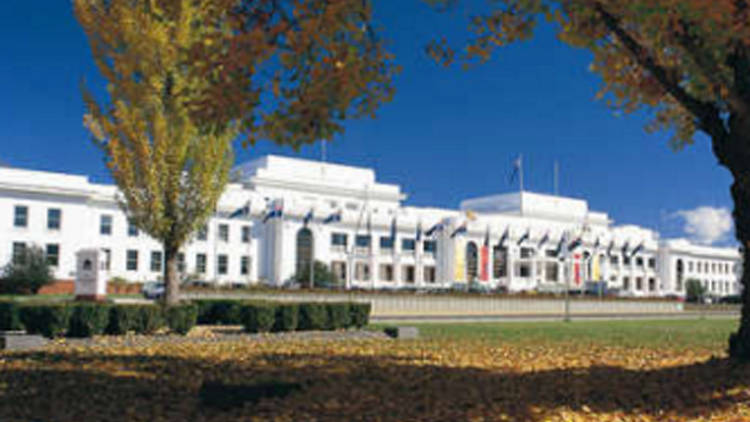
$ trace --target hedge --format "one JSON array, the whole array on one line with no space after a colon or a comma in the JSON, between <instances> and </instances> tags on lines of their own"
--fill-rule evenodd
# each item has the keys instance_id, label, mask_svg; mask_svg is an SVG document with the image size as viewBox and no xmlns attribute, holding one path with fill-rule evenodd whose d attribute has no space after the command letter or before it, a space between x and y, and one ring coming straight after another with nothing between
<instances>
[{"instance_id":1,"label":"hedge","mask_svg":"<svg viewBox=\"0 0 750 422\"><path fill-rule=\"evenodd\" d=\"M9 331L22 330L23 328L20 318L19 305L10 301L2 301L0 304L0 331Z\"/></svg>"},{"instance_id":2,"label":"hedge","mask_svg":"<svg viewBox=\"0 0 750 422\"><path fill-rule=\"evenodd\" d=\"M242 317L241 312L242 302L237 300L211 299L205 300L194 300L193 302L197 307L197 323L205 325L238 325L242 324Z\"/></svg>"},{"instance_id":3,"label":"hedge","mask_svg":"<svg viewBox=\"0 0 750 422\"><path fill-rule=\"evenodd\" d=\"M102 334L108 326L110 313L109 306L105 305L90 303L79 303L71 306L71 312L67 335L71 337L89 337Z\"/></svg>"},{"instance_id":4,"label":"hedge","mask_svg":"<svg viewBox=\"0 0 750 422\"><path fill-rule=\"evenodd\" d=\"M188 333L196 324L198 312L198 306L191 304L182 304L171 306L166 308L164 313L167 325L172 332L184 335Z\"/></svg>"},{"instance_id":5,"label":"hedge","mask_svg":"<svg viewBox=\"0 0 750 422\"><path fill-rule=\"evenodd\" d=\"M270 302L251 302L243 305L241 309L242 320L245 331L255 333L269 332L273 327L275 325L277 304Z\"/></svg>"},{"instance_id":6,"label":"hedge","mask_svg":"<svg viewBox=\"0 0 750 422\"><path fill-rule=\"evenodd\" d=\"M337 302L333 303L326 303L325 307L327 312L327 318L325 328L328 330L334 330L348 328L350 325L351 320L350 315L350 304L347 302Z\"/></svg>"},{"instance_id":7,"label":"hedge","mask_svg":"<svg viewBox=\"0 0 750 422\"><path fill-rule=\"evenodd\" d=\"M28 333L35 334L40 334L46 337L51 338L63 336L68 331L71 312L71 307L65 304L24 304L19 307L21 321Z\"/></svg>"},{"instance_id":8,"label":"hedge","mask_svg":"<svg viewBox=\"0 0 750 422\"><path fill-rule=\"evenodd\" d=\"M295 303L278 303L276 309L275 321L271 331L278 332L285 332L294 331L297 329L299 320L299 305Z\"/></svg>"},{"instance_id":9,"label":"hedge","mask_svg":"<svg viewBox=\"0 0 750 422\"><path fill-rule=\"evenodd\" d=\"M297 330L301 331L318 330L323 330L327 328L328 314L324 303L301 303L299 306L299 321Z\"/></svg>"},{"instance_id":10,"label":"hedge","mask_svg":"<svg viewBox=\"0 0 750 422\"><path fill-rule=\"evenodd\" d=\"M371 303L357 303L350 303L350 322L352 327L361 328L369 324L369 317L371 310Z\"/></svg>"},{"instance_id":11,"label":"hedge","mask_svg":"<svg viewBox=\"0 0 750 422\"><path fill-rule=\"evenodd\" d=\"M112 335L123 335L131 331L136 331L138 326L139 315L141 311L139 305L119 305L110 307L109 322L104 333Z\"/></svg>"}]
</instances>

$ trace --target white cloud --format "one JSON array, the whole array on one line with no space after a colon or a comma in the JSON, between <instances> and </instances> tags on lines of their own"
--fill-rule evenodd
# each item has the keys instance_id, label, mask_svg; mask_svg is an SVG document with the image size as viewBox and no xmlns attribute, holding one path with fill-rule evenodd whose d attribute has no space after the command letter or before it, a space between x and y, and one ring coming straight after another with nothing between
<instances>
[{"instance_id":1,"label":"white cloud","mask_svg":"<svg viewBox=\"0 0 750 422\"><path fill-rule=\"evenodd\" d=\"M726 208L716 208L708 206L702 206L691 210L681 210L674 213L674 216L682 218L684 221L683 231L689 236L692 241L702 244L709 245L725 240L730 233L733 227L733 220L730 210Z\"/></svg>"}]
</instances>

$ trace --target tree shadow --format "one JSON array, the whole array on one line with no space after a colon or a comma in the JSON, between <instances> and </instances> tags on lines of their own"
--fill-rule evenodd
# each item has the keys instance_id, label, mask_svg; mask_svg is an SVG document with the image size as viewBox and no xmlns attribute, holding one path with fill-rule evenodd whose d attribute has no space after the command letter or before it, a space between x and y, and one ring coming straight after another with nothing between
<instances>
[{"instance_id":1,"label":"tree shadow","mask_svg":"<svg viewBox=\"0 0 750 422\"><path fill-rule=\"evenodd\" d=\"M729 410L740 402L750 403L750 366L737 366L727 359L714 359L694 364L646 370L633 370L612 366L601 366L520 372L509 369L487 369L421 364L416 357L389 355L327 355L322 353L260 354L249 359L213 361L164 355L109 355L35 352L4 356L5 368L0 374L0 420L152 420L160 418L171 420L242 420L251 414L266 419L288 417L304 420L314 415L319 420L463 420L483 415L492 420L504 414L512 420L541 421L565 408L576 411L619 412L626 417L647 414L669 420L681 417L696 417ZM20 361L33 362L33 369L14 369ZM54 369L57 363L66 365L66 370Z\"/></svg>"}]
</instances>

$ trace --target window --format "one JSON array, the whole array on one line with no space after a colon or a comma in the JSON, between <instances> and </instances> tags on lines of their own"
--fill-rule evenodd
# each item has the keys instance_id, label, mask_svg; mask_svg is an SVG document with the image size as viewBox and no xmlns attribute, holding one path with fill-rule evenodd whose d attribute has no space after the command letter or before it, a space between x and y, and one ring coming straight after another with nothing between
<instances>
[{"instance_id":1,"label":"window","mask_svg":"<svg viewBox=\"0 0 750 422\"><path fill-rule=\"evenodd\" d=\"M251 227L249 226L242 226L241 233L241 238L243 243L250 243L251 235Z\"/></svg>"},{"instance_id":2,"label":"window","mask_svg":"<svg viewBox=\"0 0 750 422\"><path fill-rule=\"evenodd\" d=\"M128 224L128 236L131 237L137 237L139 234L139 230L136 225L129 221Z\"/></svg>"},{"instance_id":3,"label":"window","mask_svg":"<svg viewBox=\"0 0 750 422\"><path fill-rule=\"evenodd\" d=\"M248 275L250 271L250 257L248 256L242 256L241 259L241 267L240 269L241 275Z\"/></svg>"},{"instance_id":4,"label":"window","mask_svg":"<svg viewBox=\"0 0 750 422\"><path fill-rule=\"evenodd\" d=\"M347 269L345 261L331 261L331 269L333 273L338 281L346 280L347 276Z\"/></svg>"},{"instance_id":5,"label":"window","mask_svg":"<svg viewBox=\"0 0 750 422\"><path fill-rule=\"evenodd\" d=\"M138 251L136 250L127 250L126 255L126 270L129 271L137 271L138 269Z\"/></svg>"},{"instance_id":6,"label":"window","mask_svg":"<svg viewBox=\"0 0 750 422\"><path fill-rule=\"evenodd\" d=\"M519 269L518 270L517 275L521 277L530 277L531 275L531 266L527 264L522 264L515 268Z\"/></svg>"},{"instance_id":7,"label":"window","mask_svg":"<svg viewBox=\"0 0 750 422\"><path fill-rule=\"evenodd\" d=\"M380 249L390 253L391 252L393 251L394 247L394 240L392 237L388 236L389 237L380 237Z\"/></svg>"},{"instance_id":8,"label":"window","mask_svg":"<svg viewBox=\"0 0 750 422\"><path fill-rule=\"evenodd\" d=\"M644 261L642 257L637 257L636 260L636 265L639 267L643 267L644 263Z\"/></svg>"},{"instance_id":9,"label":"window","mask_svg":"<svg viewBox=\"0 0 750 422\"><path fill-rule=\"evenodd\" d=\"M206 254L202 253L198 253L197 255L196 253L196 272L200 274L205 274L206 272L206 265L207 259Z\"/></svg>"},{"instance_id":10,"label":"window","mask_svg":"<svg viewBox=\"0 0 750 422\"><path fill-rule=\"evenodd\" d=\"M224 275L227 274L228 270L228 256L224 254L220 254L219 256L218 254L218 274Z\"/></svg>"},{"instance_id":11,"label":"window","mask_svg":"<svg viewBox=\"0 0 750 422\"><path fill-rule=\"evenodd\" d=\"M186 268L185 255L185 254L180 252L177 256L177 271L180 273L185 273Z\"/></svg>"},{"instance_id":12,"label":"window","mask_svg":"<svg viewBox=\"0 0 750 422\"><path fill-rule=\"evenodd\" d=\"M204 225L198 230L197 235L197 240L203 241L207 241L208 231L208 225Z\"/></svg>"},{"instance_id":13,"label":"window","mask_svg":"<svg viewBox=\"0 0 750 422\"><path fill-rule=\"evenodd\" d=\"M623 290L630 290L630 281L629 277L623 277Z\"/></svg>"},{"instance_id":14,"label":"window","mask_svg":"<svg viewBox=\"0 0 750 422\"><path fill-rule=\"evenodd\" d=\"M345 250L347 246L347 235L343 233L331 233L331 244L333 249L341 251Z\"/></svg>"},{"instance_id":15,"label":"window","mask_svg":"<svg viewBox=\"0 0 750 422\"><path fill-rule=\"evenodd\" d=\"M437 242L434 240L425 240L423 243L423 252L426 254L430 254L434 255L436 253L437 247Z\"/></svg>"},{"instance_id":16,"label":"window","mask_svg":"<svg viewBox=\"0 0 750 422\"><path fill-rule=\"evenodd\" d=\"M370 278L370 269L368 264L363 262L357 262L355 265L355 280L362 281L368 281Z\"/></svg>"},{"instance_id":17,"label":"window","mask_svg":"<svg viewBox=\"0 0 750 422\"><path fill-rule=\"evenodd\" d=\"M13 242L12 247L12 259L15 264L25 264L26 248L26 244L22 242Z\"/></svg>"},{"instance_id":18,"label":"window","mask_svg":"<svg viewBox=\"0 0 750 422\"><path fill-rule=\"evenodd\" d=\"M229 226L226 224L220 224L218 230L218 235L220 240L224 242L228 242L229 240Z\"/></svg>"},{"instance_id":19,"label":"window","mask_svg":"<svg viewBox=\"0 0 750 422\"><path fill-rule=\"evenodd\" d=\"M14 227L27 227L28 223L28 206L15 206L14 217Z\"/></svg>"},{"instance_id":20,"label":"window","mask_svg":"<svg viewBox=\"0 0 750 422\"><path fill-rule=\"evenodd\" d=\"M110 215L101 215L100 218L100 234L103 235L111 235L112 233L112 216Z\"/></svg>"},{"instance_id":21,"label":"window","mask_svg":"<svg viewBox=\"0 0 750 422\"><path fill-rule=\"evenodd\" d=\"M619 258L616 256L611 256L610 259L610 264L614 265L618 265L619 262Z\"/></svg>"},{"instance_id":22,"label":"window","mask_svg":"<svg viewBox=\"0 0 750 422\"><path fill-rule=\"evenodd\" d=\"M105 269L110 271L111 267L111 250L109 249L102 249L104 256Z\"/></svg>"},{"instance_id":23,"label":"window","mask_svg":"<svg viewBox=\"0 0 750 422\"><path fill-rule=\"evenodd\" d=\"M555 250L546 250L545 252L545 256L551 258L556 258L557 256L557 251Z\"/></svg>"},{"instance_id":24,"label":"window","mask_svg":"<svg viewBox=\"0 0 750 422\"><path fill-rule=\"evenodd\" d=\"M356 247L361 248L369 248L371 243L371 236L369 235L357 235L355 239L355 243Z\"/></svg>"},{"instance_id":25,"label":"window","mask_svg":"<svg viewBox=\"0 0 750 422\"><path fill-rule=\"evenodd\" d=\"M415 239L414 239L404 238L406 239L402 239L402 245L401 247L404 252L414 252L416 248L416 243Z\"/></svg>"},{"instance_id":26,"label":"window","mask_svg":"<svg viewBox=\"0 0 750 422\"><path fill-rule=\"evenodd\" d=\"M436 270L434 266L425 266L423 269L423 280L424 282L433 283L436 281Z\"/></svg>"},{"instance_id":27,"label":"window","mask_svg":"<svg viewBox=\"0 0 750 422\"><path fill-rule=\"evenodd\" d=\"M545 265L545 280L548 281L553 282L557 282L558 280L558 264L553 262L547 262Z\"/></svg>"},{"instance_id":28,"label":"window","mask_svg":"<svg viewBox=\"0 0 750 422\"><path fill-rule=\"evenodd\" d=\"M415 281L415 267L412 265L403 265L402 268L402 281L406 282L407 283L414 283Z\"/></svg>"},{"instance_id":29,"label":"window","mask_svg":"<svg viewBox=\"0 0 750 422\"><path fill-rule=\"evenodd\" d=\"M631 261L631 258L628 256L623 256L623 265L630 265Z\"/></svg>"},{"instance_id":30,"label":"window","mask_svg":"<svg viewBox=\"0 0 750 422\"><path fill-rule=\"evenodd\" d=\"M648 282L649 291L653 292L656 291L656 282L655 278L650 278L649 277Z\"/></svg>"},{"instance_id":31,"label":"window","mask_svg":"<svg viewBox=\"0 0 750 422\"><path fill-rule=\"evenodd\" d=\"M162 252L160 251L152 251L151 253L150 270L153 272L161 272L162 270Z\"/></svg>"},{"instance_id":32,"label":"window","mask_svg":"<svg viewBox=\"0 0 750 422\"><path fill-rule=\"evenodd\" d=\"M643 278L641 277L636 277L635 282L636 280L636 290L640 291L643 290Z\"/></svg>"},{"instance_id":33,"label":"window","mask_svg":"<svg viewBox=\"0 0 750 422\"><path fill-rule=\"evenodd\" d=\"M522 247L520 251L520 257L523 258L531 258L534 254L534 249L532 248L524 248Z\"/></svg>"},{"instance_id":34,"label":"window","mask_svg":"<svg viewBox=\"0 0 750 422\"><path fill-rule=\"evenodd\" d=\"M493 246L493 278L498 279L507 276L507 249L503 247L497 246Z\"/></svg>"},{"instance_id":35,"label":"window","mask_svg":"<svg viewBox=\"0 0 750 422\"><path fill-rule=\"evenodd\" d=\"M654 258L649 258L648 261L648 267L652 269L655 269L656 267L656 259Z\"/></svg>"},{"instance_id":36,"label":"window","mask_svg":"<svg viewBox=\"0 0 750 422\"><path fill-rule=\"evenodd\" d=\"M59 265L59 252L60 252L58 244L47 244L45 252L46 257L46 261L48 265L56 267Z\"/></svg>"},{"instance_id":37,"label":"window","mask_svg":"<svg viewBox=\"0 0 750 422\"><path fill-rule=\"evenodd\" d=\"M688 271L690 272L694 271L694 265L693 261L689 261L688 264Z\"/></svg>"},{"instance_id":38,"label":"window","mask_svg":"<svg viewBox=\"0 0 750 422\"><path fill-rule=\"evenodd\" d=\"M393 270L393 265L389 264L380 264L379 273L379 278L381 281L392 282L394 277Z\"/></svg>"},{"instance_id":39,"label":"window","mask_svg":"<svg viewBox=\"0 0 750 422\"><path fill-rule=\"evenodd\" d=\"M59 230L61 227L61 210L57 208L51 208L47 210L47 228L50 230Z\"/></svg>"}]
</instances>

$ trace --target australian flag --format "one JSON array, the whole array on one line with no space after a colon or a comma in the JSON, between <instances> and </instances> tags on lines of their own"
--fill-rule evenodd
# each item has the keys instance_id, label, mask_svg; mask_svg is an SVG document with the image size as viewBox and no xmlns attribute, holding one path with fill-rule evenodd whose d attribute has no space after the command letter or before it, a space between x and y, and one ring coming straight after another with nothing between
<instances>
[{"instance_id":1,"label":"australian flag","mask_svg":"<svg viewBox=\"0 0 750 422\"><path fill-rule=\"evenodd\" d=\"M527 229L527 230L519 239L517 243L519 246L525 241L529 239L530 235L530 229Z\"/></svg>"},{"instance_id":2,"label":"australian flag","mask_svg":"<svg viewBox=\"0 0 750 422\"><path fill-rule=\"evenodd\" d=\"M395 243L397 232L397 220L395 216L392 220L390 230L390 236L391 240Z\"/></svg>"},{"instance_id":3,"label":"australian flag","mask_svg":"<svg viewBox=\"0 0 750 422\"><path fill-rule=\"evenodd\" d=\"M606 254L608 255L606 256L612 256L612 250L614 247L614 240L611 240L608 246Z\"/></svg>"},{"instance_id":4,"label":"australian flag","mask_svg":"<svg viewBox=\"0 0 750 422\"><path fill-rule=\"evenodd\" d=\"M456 228L451 234L450 237L453 238L459 234L462 234L467 232L467 224L468 223L464 222Z\"/></svg>"},{"instance_id":5,"label":"australian flag","mask_svg":"<svg viewBox=\"0 0 750 422\"><path fill-rule=\"evenodd\" d=\"M335 212L326 217L323 221L323 224L328 224L336 222L341 222L342 216L342 212L343 211L339 210Z\"/></svg>"},{"instance_id":6,"label":"australian flag","mask_svg":"<svg viewBox=\"0 0 750 422\"><path fill-rule=\"evenodd\" d=\"M540 241L538 247L541 248L549 239L549 231L545 233L545 234Z\"/></svg>"},{"instance_id":7,"label":"australian flag","mask_svg":"<svg viewBox=\"0 0 750 422\"><path fill-rule=\"evenodd\" d=\"M578 247L582 244L582 239L579 235L574 241L569 244L568 249L570 251L572 251Z\"/></svg>"},{"instance_id":8,"label":"australian flag","mask_svg":"<svg viewBox=\"0 0 750 422\"><path fill-rule=\"evenodd\" d=\"M306 226L312 221L314 217L314 213L313 209L310 209L305 215L303 218L303 224Z\"/></svg>"},{"instance_id":9,"label":"australian flag","mask_svg":"<svg viewBox=\"0 0 750 422\"><path fill-rule=\"evenodd\" d=\"M422 226L420 221L417 225L416 231L416 235L415 237L417 242L421 241L422 235Z\"/></svg>"},{"instance_id":10,"label":"australian flag","mask_svg":"<svg viewBox=\"0 0 750 422\"><path fill-rule=\"evenodd\" d=\"M636 255L638 252L642 251L644 247L644 243L642 242L636 246L630 254L631 257Z\"/></svg>"},{"instance_id":11,"label":"australian flag","mask_svg":"<svg viewBox=\"0 0 750 422\"><path fill-rule=\"evenodd\" d=\"M270 211L266 214L262 222L265 223L269 220L275 218L283 218L283 202L276 200L278 201L274 201Z\"/></svg>"},{"instance_id":12,"label":"australian flag","mask_svg":"<svg viewBox=\"0 0 750 422\"><path fill-rule=\"evenodd\" d=\"M250 215L250 201L247 201L245 205L243 207L239 208L231 213L229 216L230 219L241 217L246 217Z\"/></svg>"},{"instance_id":13,"label":"australian flag","mask_svg":"<svg viewBox=\"0 0 750 422\"><path fill-rule=\"evenodd\" d=\"M502 234L498 244L499 247L502 247L505 241L508 239L509 235L509 227L506 227L505 231Z\"/></svg>"},{"instance_id":14,"label":"australian flag","mask_svg":"<svg viewBox=\"0 0 750 422\"><path fill-rule=\"evenodd\" d=\"M425 233L425 236L430 237L434 235L434 234L438 232L442 232L444 228L444 226L442 222L438 222L427 230Z\"/></svg>"},{"instance_id":15,"label":"australian flag","mask_svg":"<svg viewBox=\"0 0 750 422\"><path fill-rule=\"evenodd\" d=\"M514 160L513 163L513 167L511 173L509 177L509 183L513 183L518 177L521 170L522 164L522 157L520 156Z\"/></svg>"}]
</instances>

